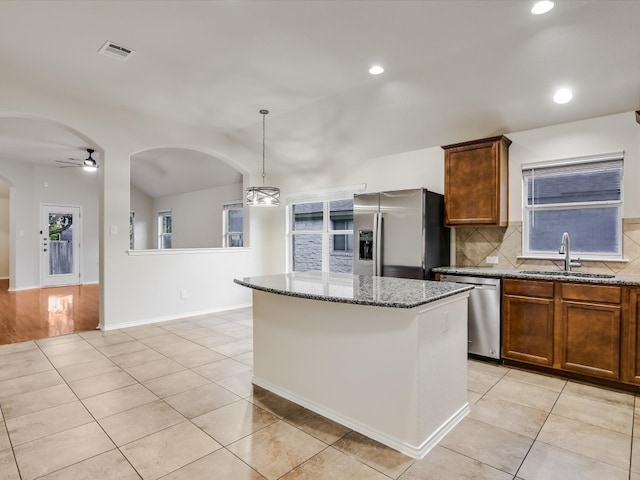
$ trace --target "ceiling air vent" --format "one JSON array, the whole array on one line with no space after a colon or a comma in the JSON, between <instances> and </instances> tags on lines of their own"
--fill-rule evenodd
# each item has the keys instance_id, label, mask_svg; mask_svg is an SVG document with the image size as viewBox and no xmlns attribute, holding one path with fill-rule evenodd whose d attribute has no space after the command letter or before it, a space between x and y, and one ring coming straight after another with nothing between
<instances>
[{"instance_id":1,"label":"ceiling air vent","mask_svg":"<svg viewBox=\"0 0 640 480\"><path fill-rule=\"evenodd\" d=\"M128 60L136 51L108 41L99 49L98 53L100 54L123 62Z\"/></svg>"}]
</instances>

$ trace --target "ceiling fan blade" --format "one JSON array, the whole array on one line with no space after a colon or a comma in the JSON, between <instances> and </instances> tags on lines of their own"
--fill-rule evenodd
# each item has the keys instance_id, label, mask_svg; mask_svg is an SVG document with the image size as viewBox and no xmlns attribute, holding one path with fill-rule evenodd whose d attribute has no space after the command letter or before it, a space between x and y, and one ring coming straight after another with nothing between
<instances>
[{"instance_id":1,"label":"ceiling fan blade","mask_svg":"<svg viewBox=\"0 0 640 480\"><path fill-rule=\"evenodd\" d=\"M82 166L79 165L63 165L58 168L77 168Z\"/></svg>"},{"instance_id":2,"label":"ceiling fan blade","mask_svg":"<svg viewBox=\"0 0 640 480\"><path fill-rule=\"evenodd\" d=\"M79 162L74 162L63 160L55 160L55 162L60 163L68 164L76 166L81 166L77 163Z\"/></svg>"}]
</instances>

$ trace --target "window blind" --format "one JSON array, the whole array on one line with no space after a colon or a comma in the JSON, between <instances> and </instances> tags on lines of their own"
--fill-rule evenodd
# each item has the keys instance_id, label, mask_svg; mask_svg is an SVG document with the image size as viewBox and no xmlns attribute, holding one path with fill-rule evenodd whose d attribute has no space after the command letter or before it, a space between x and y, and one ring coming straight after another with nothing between
<instances>
[{"instance_id":1,"label":"window blind","mask_svg":"<svg viewBox=\"0 0 640 480\"><path fill-rule=\"evenodd\" d=\"M524 253L537 255L542 254L556 254L562 232L566 231L570 233L574 252L593 257L621 257L621 214L622 200L623 152L603 155L562 160L522 166L523 184L523 199Z\"/></svg>"}]
</instances>

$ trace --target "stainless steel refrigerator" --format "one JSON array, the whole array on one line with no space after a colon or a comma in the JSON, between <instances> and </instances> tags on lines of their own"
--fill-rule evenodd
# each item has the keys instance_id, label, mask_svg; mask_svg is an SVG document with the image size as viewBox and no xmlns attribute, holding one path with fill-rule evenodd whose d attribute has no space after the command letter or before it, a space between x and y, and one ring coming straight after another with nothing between
<instances>
[{"instance_id":1,"label":"stainless steel refrigerator","mask_svg":"<svg viewBox=\"0 0 640 480\"><path fill-rule=\"evenodd\" d=\"M403 190L354 195L354 233L356 237L356 247L353 270L355 274L419 279L434 279L431 269L438 266L448 266L450 259L450 230L444 226L444 196L424 189Z\"/></svg>"}]
</instances>

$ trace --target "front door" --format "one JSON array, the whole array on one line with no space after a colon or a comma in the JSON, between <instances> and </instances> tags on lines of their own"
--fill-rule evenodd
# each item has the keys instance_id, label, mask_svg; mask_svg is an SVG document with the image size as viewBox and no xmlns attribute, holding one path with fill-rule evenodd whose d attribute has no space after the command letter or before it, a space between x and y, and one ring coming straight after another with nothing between
<instances>
[{"instance_id":1,"label":"front door","mask_svg":"<svg viewBox=\"0 0 640 480\"><path fill-rule=\"evenodd\" d=\"M79 206L42 205L41 212L40 248L41 252L41 286L76 285L80 283L80 273L79 269L81 222Z\"/></svg>"}]
</instances>

